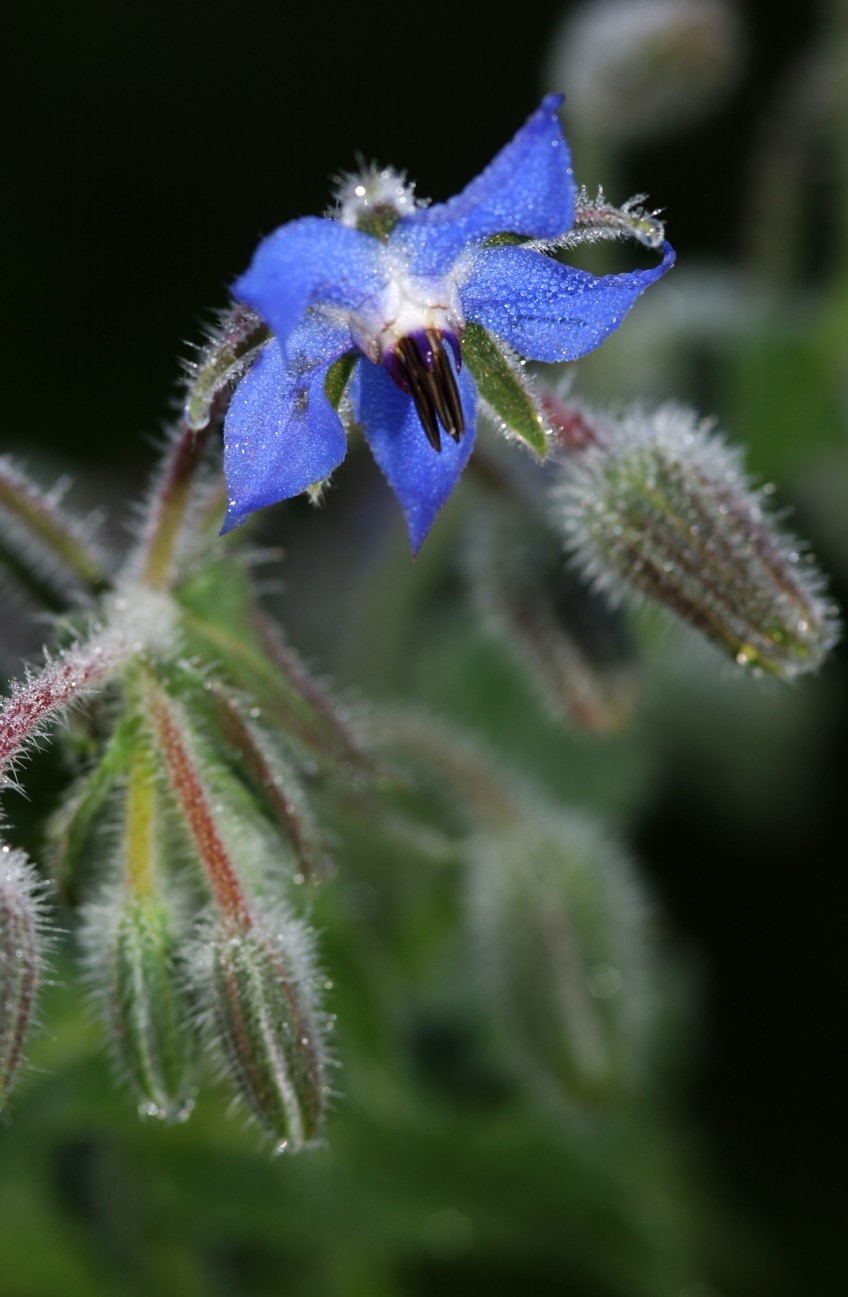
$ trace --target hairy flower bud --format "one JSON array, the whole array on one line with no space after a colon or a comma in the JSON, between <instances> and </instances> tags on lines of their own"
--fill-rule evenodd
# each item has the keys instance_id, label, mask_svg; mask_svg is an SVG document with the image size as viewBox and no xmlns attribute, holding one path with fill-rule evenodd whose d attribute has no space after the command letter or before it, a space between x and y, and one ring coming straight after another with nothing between
<instances>
[{"instance_id":1,"label":"hairy flower bud","mask_svg":"<svg viewBox=\"0 0 848 1297\"><path fill-rule=\"evenodd\" d=\"M742 61L744 43L738 20L727 0L593 0L574 13L569 10L561 30L553 40L546 81L568 87L570 107L577 120L616 142L669 135L708 112L734 82Z\"/></svg>"},{"instance_id":2,"label":"hairy flower bud","mask_svg":"<svg viewBox=\"0 0 848 1297\"><path fill-rule=\"evenodd\" d=\"M89 971L110 1030L111 1042L119 1068L137 1099L141 1114L169 1121L183 1121L191 1112L193 1046L190 1015L176 965L176 939L174 919L169 909L158 896L129 894L123 889L113 900L102 900L87 908L83 938Z\"/></svg>"},{"instance_id":3,"label":"hairy flower bud","mask_svg":"<svg viewBox=\"0 0 848 1297\"><path fill-rule=\"evenodd\" d=\"M607 1100L626 1091L638 1078L652 1018L645 904L627 860L593 823L581 817L539 810L495 834L480 836L473 845L470 875L470 911L479 958L488 984L493 1015L509 1057L518 1070L538 1088L590 1103Z\"/></svg>"},{"instance_id":4,"label":"hairy flower bud","mask_svg":"<svg viewBox=\"0 0 848 1297\"><path fill-rule=\"evenodd\" d=\"M201 1007L201 1028L208 1035L237 1094L264 1130L276 1141L276 1151L299 1151L317 1143L328 1090L325 1080L326 1055L323 1022L318 1004L317 979L309 937L301 923L268 913L262 920L249 924L228 920L211 922L196 942L189 961L191 981Z\"/></svg>"},{"instance_id":5,"label":"hairy flower bud","mask_svg":"<svg viewBox=\"0 0 848 1297\"><path fill-rule=\"evenodd\" d=\"M37 992L43 973L45 939L44 916L37 875L22 852L3 846L0 850L0 1112L4 1107L22 1058L23 1046L32 1022Z\"/></svg>"},{"instance_id":6,"label":"hairy flower bud","mask_svg":"<svg viewBox=\"0 0 848 1297\"><path fill-rule=\"evenodd\" d=\"M652 413L637 410L600 426L599 441L570 460L571 475L559 494L557 514L564 524L567 542L585 576L617 598L639 591L675 613L740 665L786 678L817 668L837 637L834 610L822 596L822 579L813 565L777 527L765 510L764 492L754 492L747 484L738 452L728 447L717 434L686 409L668 405Z\"/></svg>"}]
</instances>

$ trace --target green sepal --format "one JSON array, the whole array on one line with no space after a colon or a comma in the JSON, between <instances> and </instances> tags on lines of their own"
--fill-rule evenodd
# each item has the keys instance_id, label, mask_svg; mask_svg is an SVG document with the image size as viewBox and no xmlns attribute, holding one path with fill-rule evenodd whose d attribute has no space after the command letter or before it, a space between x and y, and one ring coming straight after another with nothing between
<instances>
[{"instance_id":1,"label":"green sepal","mask_svg":"<svg viewBox=\"0 0 848 1297\"><path fill-rule=\"evenodd\" d=\"M194 1044L189 1007L175 962L180 936L167 907L157 896L128 897L117 928L112 956L111 1002L108 1007L113 1031L113 1044L122 1067L144 1114L172 1121L182 1121L188 1116L192 1103Z\"/></svg>"},{"instance_id":2,"label":"green sepal","mask_svg":"<svg viewBox=\"0 0 848 1297\"><path fill-rule=\"evenodd\" d=\"M245 857L275 859L282 867L291 854L291 876L298 882L315 884L330 873L329 851L319 832L294 763L280 734L258 719L260 708L251 708L243 696L187 662L169 663L159 674L159 682L171 698L179 701L190 729L191 746L216 807L232 823L239 825L243 846L248 834L259 845ZM255 889L265 886L262 871L251 880ZM246 877L252 871L244 865Z\"/></svg>"},{"instance_id":3,"label":"green sepal","mask_svg":"<svg viewBox=\"0 0 848 1297\"><path fill-rule=\"evenodd\" d=\"M528 241L526 237L516 234L507 232L503 232L492 236L483 241L483 248L520 246Z\"/></svg>"},{"instance_id":4,"label":"green sepal","mask_svg":"<svg viewBox=\"0 0 848 1297\"><path fill-rule=\"evenodd\" d=\"M182 608L181 626L187 657L217 664L219 678L243 691L299 745L331 766L343 766L347 772L374 773L374 759L364 750L336 705L311 677L268 618L256 606L247 572L230 558L209 565L181 587L178 597Z\"/></svg>"},{"instance_id":5,"label":"green sepal","mask_svg":"<svg viewBox=\"0 0 848 1297\"><path fill-rule=\"evenodd\" d=\"M91 839L102 818L107 802L117 782L129 770L139 735L139 718L128 710L120 717L100 758L89 774L83 777L72 791L68 800L54 816L50 826L50 835L53 851L53 873L63 898L70 904L76 904L85 882L90 878L95 854Z\"/></svg>"},{"instance_id":6,"label":"green sepal","mask_svg":"<svg viewBox=\"0 0 848 1297\"><path fill-rule=\"evenodd\" d=\"M470 321L466 326L462 341L462 354L475 381L480 395L503 422L508 430L520 438L542 458L546 455L548 446L543 419L524 383L486 330Z\"/></svg>"},{"instance_id":7,"label":"green sepal","mask_svg":"<svg viewBox=\"0 0 848 1297\"><path fill-rule=\"evenodd\" d=\"M337 411L349 380L352 374L357 355L356 351L349 351L337 359L328 369L325 379L324 387L326 398Z\"/></svg>"},{"instance_id":8,"label":"green sepal","mask_svg":"<svg viewBox=\"0 0 848 1297\"><path fill-rule=\"evenodd\" d=\"M189 428L200 430L209 425L216 399L227 389L242 377L271 336L269 328L253 310L238 305L225 315L221 326L202 353L198 361L191 366L193 375L188 387L183 416Z\"/></svg>"}]
</instances>

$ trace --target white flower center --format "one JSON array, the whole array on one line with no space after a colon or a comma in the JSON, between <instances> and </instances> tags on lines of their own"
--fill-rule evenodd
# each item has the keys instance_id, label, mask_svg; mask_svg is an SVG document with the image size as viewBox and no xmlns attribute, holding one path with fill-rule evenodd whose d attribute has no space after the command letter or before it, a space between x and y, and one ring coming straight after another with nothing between
<instances>
[{"instance_id":1,"label":"white flower center","mask_svg":"<svg viewBox=\"0 0 848 1297\"><path fill-rule=\"evenodd\" d=\"M354 342L373 363L381 363L386 355L405 337L430 331L460 338L464 327L464 318L457 286L452 276L436 277L410 275L405 258L396 250L387 250L385 256L387 274L384 287L350 314L350 327Z\"/></svg>"}]
</instances>

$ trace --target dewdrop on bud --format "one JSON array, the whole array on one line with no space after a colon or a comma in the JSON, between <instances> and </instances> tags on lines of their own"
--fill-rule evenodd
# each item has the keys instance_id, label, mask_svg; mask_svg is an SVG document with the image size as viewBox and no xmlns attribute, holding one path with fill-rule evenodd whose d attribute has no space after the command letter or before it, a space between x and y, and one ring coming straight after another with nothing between
<instances>
[{"instance_id":1,"label":"dewdrop on bud","mask_svg":"<svg viewBox=\"0 0 848 1297\"><path fill-rule=\"evenodd\" d=\"M667 406L653 412L635 410L603 425L598 443L571 457L569 478L558 494L555 514L564 528L566 541L585 577L617 599L639 592L672 611L740 665L786 678L817 668L836 639L835 611L822 595L823 578L768 516L763 492L755 492L747 485L739 452L727 446L717 434L683 407Z\"/></svg>"},{"instance_id":2,"label":"dewdrop on bud","mask_svg":"<svg viewBox=\"0 0 848 1297\"><path fill-rule=\"evenodd\" d=\"M0 849L0 1112L4 1107L22 1059L23 1046L32 1022L38 988L43 975L45 947L45 921L38 877L23 853L4 846Z\"/></svg>"},{"instance_id":3,"label":"dewdrop on bud","mask_svg":"<svg viewBox=\"0 0 848 1297\"><path fill-rule=\"evenodd\" d=\"M596 0L569 14L553 41L545 83L567 87L571 113L584 127L616 142L646 139L671 134L706 114L735 82L742 62L744 43L737 17L726 0Z\"/></svg>"},{"instance_id":4,"label":"dewdrop on bud","mask_svg":"<svg viewBox=\"0 0 848 1297\"><path fill-rule=\"evenodd\" d=\"M297 1152L318 1142L326 1099L324 1025L317 1001L318 982L308 934L295 920L268 915L261 921L248 924L231 919L212 922L200 935L189 960L190 978L201 1009L200 1024L236 1093L251 1114L275 1142L277 1152Z\"/></svg>"},{"instance_id":5,"label":"dewdrop on bud","mask_svg":"<svg viewBox=\"0 0 848 1297\"><path fill-rule=\"evenodd\" d=\"M470 915L477 954L489 995L491 1013L507 1058L535 1090L590 1104L614 1100L637 1085L648 1050L653 1018L653 1001L647 929L647 908L629 864L619 849L587 818L539 809L505 830L478 838L472 847L469 878Z\"/></svg>"},{"instance_id":6,"label":"dewdrop on bud","mask_svg":"<svg viewBox=\"0 0 848 1297\"><path fill-rule=\"evenodd\" d=\"M104 899L89 906L84 914L83 941L89 975L107 1025L117 1065L137 1100L140 1114L171 1122L185 1121L193 1108L193 1040L190 1014L176 965L176 940L173 917L159 897L126 895L123 890L112 900Z\"/></svg>"}]
</instances>

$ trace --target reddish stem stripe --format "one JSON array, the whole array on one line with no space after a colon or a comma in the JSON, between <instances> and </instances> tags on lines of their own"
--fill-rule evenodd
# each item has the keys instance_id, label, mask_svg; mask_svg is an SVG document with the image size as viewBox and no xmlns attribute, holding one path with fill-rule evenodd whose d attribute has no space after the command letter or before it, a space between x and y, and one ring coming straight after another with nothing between
<instances>
[{"instance_id":1,"label":"reddish stem stripe","mask_svg":"<svg viewBox=\"0 0 848 1297\"><path fill-rule=\"evenodd\" d=\"M252 922L244 895L217 827L194 763L167 704L157 690L152 699L152 714L162 751L180 807L208 877L214 896L224 916L237 919L243 930L250 929Z\"/></svg>"},{"instance_id":2,"label":"reddish stem stripe","mask_svg":"<svg viewBox=\"0 0 848 1297\"><path fill-rule=\"evenodd\" d=\"M110 643L104 639L94 641L48 664L41 673L26 683L16 686L15 691L0 710L0 773L4 770L20 751L41 732L45 723L54 711L69 704L101 678L109 673L121 656L121 642L116 638Z\"/></svg>"}]
</instances>

